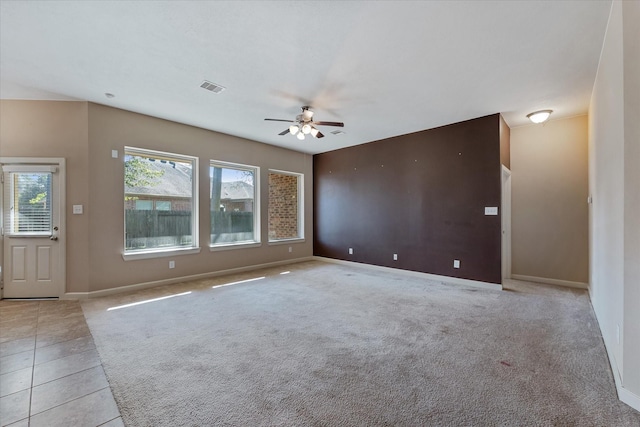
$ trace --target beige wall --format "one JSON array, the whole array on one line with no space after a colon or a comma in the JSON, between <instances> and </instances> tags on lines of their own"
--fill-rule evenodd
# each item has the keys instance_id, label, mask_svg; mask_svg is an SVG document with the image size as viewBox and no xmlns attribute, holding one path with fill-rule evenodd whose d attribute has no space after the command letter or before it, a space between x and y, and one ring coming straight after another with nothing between
<instances>
[{"instance_id":1,"label":"beige wall","mask_svg":"<svg viewBox=\"0 0 640 427\"><path fill-rule=\"evenodd\" d=\"M100 105L82 102L2 101L0 152L2 156L63 157L67 158L67 292L89 292L148 282L312 256L312 159L310 155ZM208 246L208 226L201 226L199 234L201 250L199 254L124 262L122 255L124 244L124 215L123 152L125 145L195 156L199 158L200 171L199 208L200 224L209 224L208 199L208 165L210 159L260 166L262 247L210 252ZM304 173L305 242L282 245L269 245L267 237L268 168ZM84 215L71 215L72 204L84 204ZM119 159L111 158L111 150L118 150ZM168 269L169 259L175 260L175 269Z\"/></svg>"},{"instance_id":2,"label":"beige wall","mask_svg":"<svg viewBox=\"0 0 640 427\"><path fill-rule=\"evenodd\" d=\"M512 274L582 283L588 283L588 160L587 115L565 119L553 120L541 125L528 125L511 129L512 202Z\"/></svg>"},{"instance_id":3,"label":"beige wall","mask_svg":"<svg viewBox=\"0 0 640 427\"><path fill-rule=\"evenodd\" d=\"M637 24L640 20L640 3L613 1L611 13L589 110L589 190L594 199L590 211L590 295L617 383L620 398L640 411L640 197L640 123L640 85L638 79L640 72L640 35Z\"/></svg>"},{"instance_id":4,"label":"beige wall","mask_svg":"<svg viewBox=\"0 0 640 427\"><path fill-rule=\"evenodd\" d=\"M89 176L89 226L91 231L90 248L90 282L92 291L133 284L211 272L303 257L312 256L312 161L309 155L151 117L95 104L89 104L89 161L91 168ZM174 257L131 261L123 261L124 233L123 217L124 201L123 172L124 165L122 155L125 146L157 150L199 157L200 166L200 204L199 208L200 224L210 224L208 193L208 165L210 159L247 164L260 167L262 247L210 252L208 248L209 226L200 226L200 239L201 253ZM288 245L268 245L267 240L268 168L304 173L305 186L305 242ZM171 258L176 261L175 269L169 271L168 262ZM118 150L120 159L111 158L111 150ZM287 252L290 245L293 253Z\"/></svg>"},{"instance_id":5,"label":"beige wall","mask_svg":"<svg viewBox=\"0 0 640 427\"><path fill-rule=\"evenodd\" d=\"M503 117L500 114L500 129L499 133L500 137L500 156L501 164L510 169L511 165L510 142L510 129Z\"/></svg>"},{"instance_id":6,"label":"beige wall","mask_svg":"<svg viewBox=\"0 0 640 427\"><path fill-rule=\"evenodd\" d=\"M71 215L73 204L86 204L89 190L88 179L88 104L84 102L44 101L13 101L1 100L0 105L0 157L64 157L66 161L66 230L61 230L67 240L67 254L66 265L67 289L83 291L88 290L89 236L88 215Z\"/></svg>"}]
</instances>

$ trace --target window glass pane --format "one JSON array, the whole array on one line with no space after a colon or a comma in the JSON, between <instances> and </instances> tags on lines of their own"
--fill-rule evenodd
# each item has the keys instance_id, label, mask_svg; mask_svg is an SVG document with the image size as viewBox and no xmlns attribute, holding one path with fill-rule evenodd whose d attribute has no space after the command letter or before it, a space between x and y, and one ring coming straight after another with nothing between
<instances>
[{"instance_id":1,"label":"window glass pane","mask_svg":"<svg viewBox=\"0 0 640 427\"><path fill-rule=\"evenodd\" d=\"M51 192L52 172L10 172L7 182L6 193L10 199L10 207L7 212L6 222L10 234L37 234L50 235L52 230L52 197Z\"/></svg>"},{"instance_id":2,"label":"window glass pane","mask_svg":"<svg viewBox=\"0 0 640 427\"><path fill-rule=\"evenodd\" d=\"M193 179L196 160L185 156L175 157L168 154L128 148L125 152L125 170L124 174L125 194L125 252L145 250L191 247L197 246L197 233L194 219L195 203ZM154 199L162 197L162 201L157 201L154 210Z\"/></svg>"},{"instance_id":3,"label":"window glass pane","mask_svg":"<svg viewBox=\"0 0 640 427\"><path fill-rule=\"evenodd\" d=\"M301 211L299 192L301 175L293 174L278 173L273 171L269 173L269 205L268 210L269 228L268 232L269 236L269 240L276 240L298 238L303 238L300 221Z\"/></svg>"},{"instance_id":4,"label":"window glass pane","mask_svg":"<svg viewBox=\"0 0 640 427\"><path fill-rule=\"evenodd\" d=\"M172 209L171 202L172 201L156 201L156 210L163 210L168 211Z\"/></svg>"},{"instance_id":5,"label":"window glass pane","mask_svg":"<svg viewBox=\"0 0 640 427\"><path fill-rule=\"evenodd\" d=\"M239 165L234 165L212 162L210 168L210 180L211 242L212 246L242 243L254 243L260 241L257 234L256 213L256 188L255 184L257 173L257 168Z\"/></svg>"},{"instance_id":6,"label":"window glass pane","mask_svg":"<svg viewBox=\"0 0 640 427\"><path fill-rule=\"evenodd\" d=\"M153 208L153 202L150 200L135 200L135 209L138 210L152 210Z\"/></svg>"}]
</instances>

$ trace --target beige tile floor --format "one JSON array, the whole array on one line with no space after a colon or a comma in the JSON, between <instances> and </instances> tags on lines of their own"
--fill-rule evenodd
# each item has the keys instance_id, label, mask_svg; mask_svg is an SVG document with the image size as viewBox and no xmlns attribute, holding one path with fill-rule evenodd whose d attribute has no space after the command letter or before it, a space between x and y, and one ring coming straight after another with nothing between
<instances>
[{"instance_id":1,"label":"beige tile floor","mask_svg":"<svg viewBox=\"0 0 640 427\"><path fill-rule=\"evenodd\" d=\"M48 426L100 426L111 427L124 425L107 380L79 302L75 301L20 301L0 300L0 426Z\"/></svg>"}]
</instances>

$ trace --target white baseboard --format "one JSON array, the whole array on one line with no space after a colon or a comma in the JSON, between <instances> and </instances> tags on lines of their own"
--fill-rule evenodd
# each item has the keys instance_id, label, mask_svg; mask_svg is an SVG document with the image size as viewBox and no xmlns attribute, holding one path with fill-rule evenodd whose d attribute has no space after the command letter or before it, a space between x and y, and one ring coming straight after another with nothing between
<instances>
[{"instance_id":1,"label":"white baseboard","mask_svg":"<svg viewBox=\"0 0 640 427\"><path fill-rule=\"evenodd\" d=\"M640 412L640 397L623 386L623 382L618 368L617 363L608 341L600 326L600 322L597 316L597 312L594 310L596 314L596 319L598 322L598 328L600 329L603 340L614 379L615 385L619 400Z\"/></svg>"},{"instance_id":2,"label":"white baseboard","mask_svg":"<svg viewBox=\"0 0 640 427\"><path fill-rule=\"evenodd\" d=\"M286 260L267 263L248 266L218 271L166 279L129 285L113 288L95 291L85 292L67 292L59 299L72 300L77 300L93 298L155 287L164 285L168 285L187 281L203 279L233 274L267 268L313 260L313 256L299 258Z\"/></svg>"},{"instance_id":3,"label":"white baseboard","mask_svg":"<svg viewBox=\"0 0 640 427\"><path fill-rule=\"evenodd\" d=\"M492 290L502 290L502 285L498 284L472 280L439 275L387 267L373 265L323 257L314 256L313 259L320 261L351 266L356 267L406 275L425 279L443 282L449 284L463 285Z\"/></svg>"},{"instance_id":4,"label":"white baseboard","mask_svg":"<svg viewBox=\"0 0 640 427\"><path fill-rule=\"evenodd\" d=\"M618 396L621 401L636 410L640 412L640 397L627 389L621 386L618 390Z\"/></svg>"},{"instance_id":5,"label":"white baseboard","mask_svg":"<svg viewBox=\"0 0 640 427\"><path fill-rule=\"evenodd\" d=\"M512 274L510 279L519 280L547 284L555 285L574 288L583 289L587 290L589 286L588 283L577 282L564 280L554 279L523 275L516 274Z\"/></svg>"}]
</instances>

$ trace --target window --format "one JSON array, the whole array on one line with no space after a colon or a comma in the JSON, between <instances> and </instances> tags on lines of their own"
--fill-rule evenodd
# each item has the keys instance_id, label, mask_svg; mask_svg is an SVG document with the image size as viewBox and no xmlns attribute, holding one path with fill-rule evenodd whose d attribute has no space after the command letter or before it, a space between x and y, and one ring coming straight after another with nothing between
<instances>
[{"instance_id":1,"label":"window","mask_svg":"<svg viewBox=\"0 0 640 427\"><path fill-rule=\"evenodd\" d=\"M197 217L197 158L182 155L125 147L124 189L125 197L125 254L150 253L181 249L198 248ZM156 200L154 206L154 200L162 197L162 201Z\"/></svg>"},{"instance_id":2,"label":"window","mask_svg":"<svg viewBox=\"0 0 640 427\"><path fill-rule=\"evenodd\" d=\"M135 200L135 209L138 210L152 210L153 208L153 202L150 200Z\"/></svg>"},{"instance_id":3,"label":"window","mask_svg":"<svg viewBox=\"0 0 640 427\"><path fill-rule=\"evenodd\" d=\"M170 211L172 207L171 205L171 201L160 201L160 200L155 202L155 209L158 210Z\"/></svg>"},{"instance_id":4,"label":"window","mask_svg":"<svg viewBox=\"0 0 640 427\"><path fill-rule=\"evenodd\" d=\"M304 238L303 229L303 216L302 199L303 175L289 172L277 171L269 171L269 195L268 220L269 228L268 233L270 242L282 240L300 239Z\"/></svg>"},{"instance_id":5,"label":"window","mask_svg":"<svg viewBox=\"0 0 640 427\"><path fill-rule=\"evenodd\" d=\"M8 197L9 207L6 212L5 224L9 235L35 236L47 236L52 234L52 172L42 170L50 167L31 167L34 171L8 172L5 182L5 193ZM22 169L29 169L28 165Z\"/></svg>"},{"instance_id":6,"label":"window","mask_svg":"<svg viewBox=\"0 0 640 427\"><path fill-rule=\"evenodd\" d=\"M259 178L259 168L251 166L215 161L210 161L210 177L211 247L215 248L260 243L258 182Z\"/></svg>"}]
</instances>

